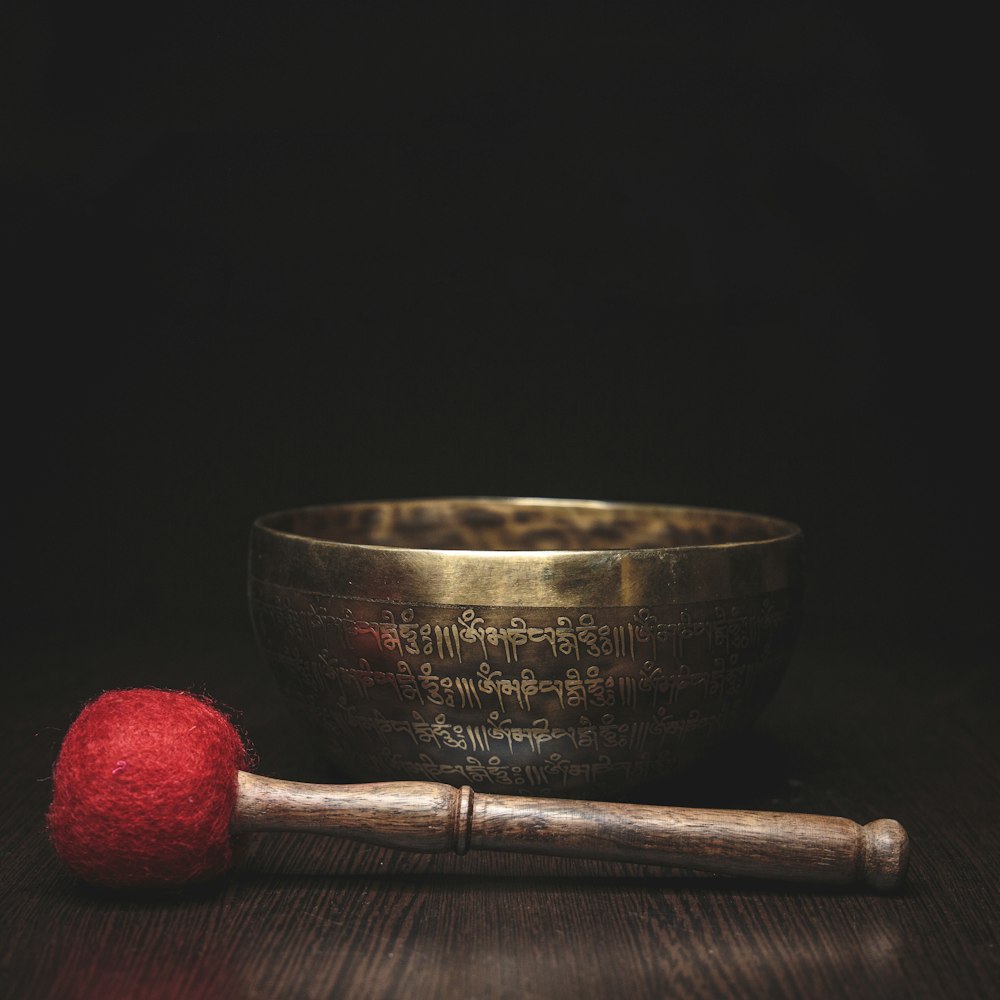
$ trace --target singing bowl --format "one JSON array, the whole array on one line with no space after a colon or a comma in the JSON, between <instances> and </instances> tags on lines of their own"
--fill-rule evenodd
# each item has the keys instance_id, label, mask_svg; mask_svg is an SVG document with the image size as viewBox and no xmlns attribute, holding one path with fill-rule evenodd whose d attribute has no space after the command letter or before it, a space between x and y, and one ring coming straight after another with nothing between
<instances>
[{"instance_id":1,"label":"singing bowl","mask_svg":"<svg viewBox=\"0 0 1000 1000\"><path fill-rule=\"evenodd\" d=\"M801 617L802 533L794 523L770 516L701 507L536 498L444 497L308 506L265 514L255 520L250 531L248 592L253 631L263 661L273 673L295 721L313 734L333 767L348 780L427 779L509 794L619 799L638 786L679 774L721 743L746 732L776 689L790 661Z\"/></svg>"}]
</instances>

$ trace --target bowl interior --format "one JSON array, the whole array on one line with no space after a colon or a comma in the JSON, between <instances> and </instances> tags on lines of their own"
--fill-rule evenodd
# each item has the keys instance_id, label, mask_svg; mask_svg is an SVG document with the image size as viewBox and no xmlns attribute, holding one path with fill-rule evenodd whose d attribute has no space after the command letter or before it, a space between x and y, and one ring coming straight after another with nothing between
<instances>
[{"instance_id":1,"label":"bowl interior","mask_svg":"<svg viewBox=\"0 0 1000 1000\"><path fill-rule=\"evenodd\" d=\"M272 530L317 541L440 550L542 551L681 548L693 546L743 544L792 536L799 529L777 518L731 511L675 506L523 499L445 498L308 507L266 515L257 523Z\"/></svg>"}]
</instances>

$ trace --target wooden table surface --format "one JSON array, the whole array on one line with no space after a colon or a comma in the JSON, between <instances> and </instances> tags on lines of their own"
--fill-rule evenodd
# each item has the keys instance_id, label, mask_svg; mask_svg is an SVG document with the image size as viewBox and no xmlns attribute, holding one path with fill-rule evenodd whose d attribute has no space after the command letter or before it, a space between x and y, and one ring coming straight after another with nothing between
<instances>
[{"instance_id":1,"label":"wooden table surface","mask_svg":"<svg viewBox=\"0 0 1000 1000\"><path fill-rule=\"evenodd\" d=\"M308 834L257 834L249 838L233 871L213 885L169 894L117 895L84 887L63 869L47 841L44 826L50 771L63 732L84 701L105 688L146 684L206 691L241 710L264 774L306 780L335 779L296 731L257 659L248 633L224 632L169 642L147 634L6 651L8 689L3 732L0 909L0 996L15 998L322 998L705 997L992 997L1000 980L1000 800L995 673L975 635L906 642L873 629L866 635L817 627L803 637L792 671L748 739L669 787L642 790L641 801L839 814L863 822L886 815L902 822L913 840L910 873L904 890L891 894L762 883L645 866L483 853L463 857L414 855Z\"/></svg>"}]
</instances>

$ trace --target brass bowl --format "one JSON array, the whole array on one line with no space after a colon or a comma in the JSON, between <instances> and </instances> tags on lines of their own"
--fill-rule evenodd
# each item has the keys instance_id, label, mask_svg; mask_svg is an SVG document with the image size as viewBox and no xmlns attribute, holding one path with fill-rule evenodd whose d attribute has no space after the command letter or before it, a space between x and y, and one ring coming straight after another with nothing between
<instances>
[{"instance_id":1,"label":"brass bowl","mask_svg":"<svg viewBox=\"0 0 1000 1000\"><path fill-rule=\"evenodd\" d=\"M330 762L349 780L431 779L491 792L616 799L637 786L681 772L727 738L747 730L776 688L790 659L801 616L801 529L770 516L695 507L526 498L436 498L302 507L263 515L252 524L249 557L249 602L257 645L295 716L314 732Z\"/></svg>"}]
</instances>

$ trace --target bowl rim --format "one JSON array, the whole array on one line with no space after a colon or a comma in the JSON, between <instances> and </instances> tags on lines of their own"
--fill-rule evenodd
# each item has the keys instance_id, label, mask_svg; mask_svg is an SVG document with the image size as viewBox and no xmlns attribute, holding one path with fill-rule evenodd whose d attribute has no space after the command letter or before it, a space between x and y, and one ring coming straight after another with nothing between
<instances>
[{"instance_id":1,"label":"bowl rim","mask_svg":"<svg viewBox=\"0 0 1000 1000\"><path fill-rule=\"evenodd\" d=\"M678 505L463 496L382 501L386 503L474 502L573 505L650 510L661 514L667 509L753 519L777 532L776 537L659 548L469 549L420 548L318 538L273 527L269 522L296 513L378 504L378 500L293 507L258 516L251 527L248 561L248 586L253 593L263 586L310 594L322 599L351 600L395 606L526 608L607 607L632 608L750 599L772 592L801 589L803 536L800 526L779 518L727 509Z\"/></svg>"},{"instance_id":2,"label":"bowl rim","mask_svg":"<svg viewBox=\"0 0 1000 1000\"><path fill-rule=\"evenodd\" d=\"M253 519L252 530L329 549L355 549L417 555L437 552L494 559L516 557L548 560L619 553L635 556L650 553L708 550L716 551L768 546L802 539L803 531L799 524L786 518L741 509L690 504L643 501L615 501L558 497L475 494L440 495L336 501L287 507L262 513ZM737 519L769 526L776 532L766 537L742 540L661 546L618 546L533 549L443 548L375 543L326 538L275 527L273 522L290 516L324 512L329 510L385 506L391 507L403 505L486 504L530 507L575 508L657 513L682 512Z\"/></svg>"}]
</instances>

